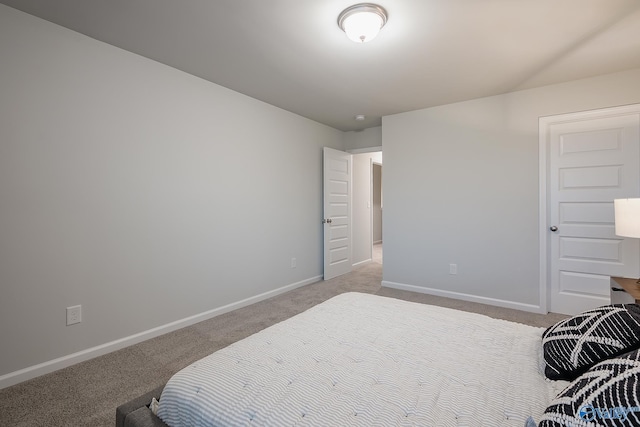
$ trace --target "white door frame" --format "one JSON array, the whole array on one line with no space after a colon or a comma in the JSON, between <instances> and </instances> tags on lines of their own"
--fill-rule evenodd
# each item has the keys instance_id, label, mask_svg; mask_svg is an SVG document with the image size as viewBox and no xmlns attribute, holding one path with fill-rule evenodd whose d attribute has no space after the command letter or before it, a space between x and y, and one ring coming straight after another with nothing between
<instances>
[{"instance_id":1,"label":"white door frame","mask_svg":"<svg viewBox=\"0 0 640 427\"><path fill-rule=\"evenodd\" d=\"M376 165L382 167L383 163L370 159L370 226L371 224L370 231L371 254L371 258L373 258L374 233L374 193L375 189L374 180L374 166Z\"/></svg>"},{"instance_id":2,"label":"white door frame","mask_svg":"<svg viewBox=\"0 0 640 427\"><path fill-rule=\"evenodd\" d=\"M373 232L374 224L373 222L374 218L374 162L373 158L370 158L370 183L369 200L370 230L370 260L373 260L373 240L374 230Z\"/></svg>"},{"instance_id":3,"label":"white door frame","mask_svg":"<svg viewBox=\"0 0 640 427\"><path fill-rule=\"evenodd\" d=\"M595 118L600 118L606 115L616 116L616 115L640 112L640 103L622 106L542 117L539 120L539 234L540 256L540 279L539 292L540 298L539 305L541 313L548 313L550 291L549 264L550 238L549 227L551 227L548 208L549 186L549 131L550 125L565 122Z\"/></svg>"}]
</instances>

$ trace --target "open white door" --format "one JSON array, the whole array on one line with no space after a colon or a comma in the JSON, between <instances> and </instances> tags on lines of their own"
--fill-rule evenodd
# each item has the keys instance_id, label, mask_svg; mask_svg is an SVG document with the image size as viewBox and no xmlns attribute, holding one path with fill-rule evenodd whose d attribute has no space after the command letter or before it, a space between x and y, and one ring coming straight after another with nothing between
<instances>
[{"instance_id":1,"label":"open white door","mask_svg":"<svg viewBox=\"0 0 640 427\"><path fill-rule=\"evenodd\" d=\"M352 226L351 222L352 212L352 158L351 154L325 147L324 152L324 175L323 179L324 185L324 270L324 276L325 280L350 272L352 268L351 242Z\"/></svg>"},{"instance_id":2,"label":"open white door","mask_svg":"<svg viewBox=\"0 0 640 427\"><path fill-rule=\"evenodd\" d=\"M636 277L639 273L639 245L637 239L626 239L615 235L613 202L615 198L639 197L640 193L640 105L541 118L541 134L545 136L548 155L548 216L545 233L549 244L549 309L554 312L572 314L609 303L609 276Z\"/></svg>"}]
</instances>

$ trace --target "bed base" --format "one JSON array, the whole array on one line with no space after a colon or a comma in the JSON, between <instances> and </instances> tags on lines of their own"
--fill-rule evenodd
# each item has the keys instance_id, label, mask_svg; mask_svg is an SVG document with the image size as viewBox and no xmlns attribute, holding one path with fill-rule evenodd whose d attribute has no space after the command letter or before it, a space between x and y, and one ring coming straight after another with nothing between
<instances>
[{"instance_id":1,"label":"bed base","mask_svg":"<svg viewBox=\"0 0 640 427\"><path fill-rule=\"evenodd\" d=\"M141 396L119 406L116 410L116 427L169 427L149 409L149 405L154 397L159 400L164 387L163 385Z\"/></svg>"}]
</instances>

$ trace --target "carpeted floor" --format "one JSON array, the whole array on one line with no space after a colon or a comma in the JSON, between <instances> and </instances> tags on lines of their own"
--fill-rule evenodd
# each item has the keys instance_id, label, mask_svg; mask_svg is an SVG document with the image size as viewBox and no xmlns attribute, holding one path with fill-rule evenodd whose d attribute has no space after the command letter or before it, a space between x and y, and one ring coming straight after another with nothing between
<instances>
[{"instance_id":1,"label":"carpeted floor","mask_svg":"<svg viewBox=\"0 0 640 427\"><path fill-rule=\"evenodd\" d=\"M352 273L327 281L319 282L144 342L5 389L0 391L0 426L113 426L115 422L115 407L165 383L173 373L194 361L247 336L305 310L340 293L352 291L370 293L423 303L444 306L538 326L548 326L565 317L557 314L542 315L380 287L382 276L381 252L372 262L358 267Z\"/></svg>"}]
</instances>

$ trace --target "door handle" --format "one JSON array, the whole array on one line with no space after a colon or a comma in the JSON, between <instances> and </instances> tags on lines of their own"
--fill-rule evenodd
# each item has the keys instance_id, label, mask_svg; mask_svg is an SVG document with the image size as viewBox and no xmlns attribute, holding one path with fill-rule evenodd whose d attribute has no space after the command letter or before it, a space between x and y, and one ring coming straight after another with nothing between
<instances>
[{"instance_id":1,"label":"door handle","mask_svg":"<svg viewBox=\"0 0 640 427\"><path fill-rule=\"evenodd\" d=\"M330 219L323 219L322 222L323 224L327 223L330 224L332 223L332 219L328 218Z\"/></svg>"},{"instance_id":2,"label":"door handle","mask_svg":"<svg viewBox=\"0 0 640 427\"><path fill-rule=\"evenodd\" d=\"M612 287L611 290L615 292L627 292L622 288Z\"/></svg>"},{"instance_id":3,"label":"door handle","mask_svg":"<svg viewBox=\"0 0 640 427\"><path fill-rule=\"evenodd\" d=\"M557 226L551 226L550 229L550 231L555 232L559 229L558 228Z\"/></svg>"}]
</instances>

